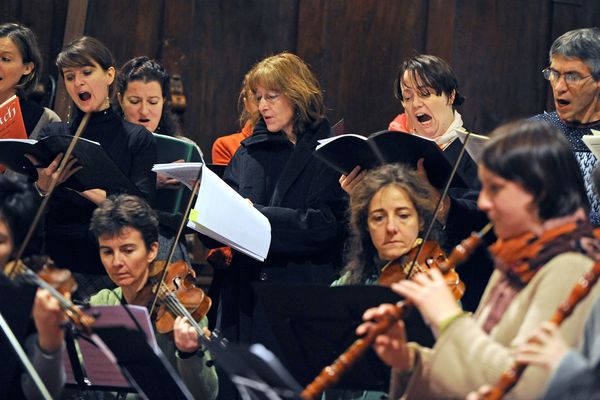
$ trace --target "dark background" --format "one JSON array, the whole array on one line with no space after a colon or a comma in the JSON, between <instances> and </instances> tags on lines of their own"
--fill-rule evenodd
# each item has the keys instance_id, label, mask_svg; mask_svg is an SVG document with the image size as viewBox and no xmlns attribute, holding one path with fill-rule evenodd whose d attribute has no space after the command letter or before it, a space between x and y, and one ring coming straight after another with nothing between
<instances>
[{"instance_id":1,"label":"dark background","mask_svg":"<svg viewBox=\"0 0 600 400\"><path fill-rule=\"evenodd\" d=\"M146 55L160 60L170 73L182 75L188 105L183 117L186 134L197 141L207 156L215 137L239 131L237 99L243 74L257 61L269 55L285 50L296 53L308 62L321 82L332 123L344 117L347 133L367 133L385 129L392 118L401 111L400 103L393 97L392 86L399 61L415 52L435 54L448 60L454 68L467 101L460 109L467 129L486 134L501 122L552 109L550 91L540 72L547 64L547 52L553 40L567 30L597 25L600 20L600 1L596 0L144 0L2 0L0 7L0 22L17 21L30 26L37 34L43 54L46 74L58 75L53 61L64 43L83 33L99 38L113 51L118 65L135 56ZM64 116L66 104L64 90L59 90L55 108Z\"/></svg>"}]
</instances>

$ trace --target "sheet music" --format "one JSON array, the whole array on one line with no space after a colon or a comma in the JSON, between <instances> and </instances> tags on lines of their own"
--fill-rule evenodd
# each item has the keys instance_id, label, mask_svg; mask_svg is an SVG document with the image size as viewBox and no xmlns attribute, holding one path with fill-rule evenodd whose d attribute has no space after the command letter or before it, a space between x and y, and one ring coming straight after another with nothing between
<instances>
[{"instance_id":1,"label":"sheet music","mask_svg":"<svg viewBox=\"0 0 600 400\"><path fill-rule=\"evenodd\" d=\"M175 163L155 164L152 169L155 173L176 179L181 182L192 191L194 183L198 176L198 172L204 163L198 162L187 162L185 163Z\"/></svg>"},{"instance_id":2,"label":"sheet music","mask_svg":"<svg viewBox=\"0 0 600 400\"><path fill-rule=\"evenodd\" d=\"M79 351L79 359L83 366L85 375L91 386L106 386L120 388L130 388L131 386L121 372L112 353L103 343L99 337L92 335L91 342L84 339L78 339ZM95 306L85 311L92 315L97 315L96 320L93 327L122 326L135 330L139 329L123 306ZM128 305L126 306L146 334L148 342L153 349L158 350L156 339L146 307L140 306ZM64 352L63 359L66 375L66 382L70 384L77 384L67 352Z\"/></svg>"},{"instance_id":3,"label":"sheet music","mask_svg":"<svg viewBox=\"0 0 600 400\"><path fill-rule=\"evenodd\" d=\"M585 135L581 137L584 143L596 157L596 159L600 160L600 131L591 129L592 135Z\"/></svg>"},{"instance_id":4,"label":"sheet music","mask_svg":"<svg viewBox=\"0 0 600 400\"><path fill-rule=\"evenodd\" d=\"M484 146L489 139L489 137L472 133L470 133L468 141L466 145L466 150L467 152L475 162L479 162L480 157ZM460 141L464 143L467 135L469 132L463 128L455 129L455 131Z\"/></svg>"},{"instance_id":5,"label":"sheet music","mask_svg":"<svg viewBox=\"0 0 600 400\"><path fill-rule=\"evenodd\" d=\"M260 261L264 261L268 253L271 240L271 227L268 219L205 165L201 163L166 163L168 164L154 164L153 171L177 179L191 189L201 169L201 183L196 203L190 213L187 226L203 234L221 242L247 255Z\"/></svg>"},{"instance_id":6,"label":"sheet music","mask_svg":"<svg viewBox=\"0 0 600 400\"><path fill-rule=\"evenodd\" d=\"M243 253L260 261L264 261L268 253L271 240L271 227L268 219L207 167L202 166L202 179L197 199L193 209L190 214L187 226L199 232L222 242Z\"/></svg>"}]
</instances>

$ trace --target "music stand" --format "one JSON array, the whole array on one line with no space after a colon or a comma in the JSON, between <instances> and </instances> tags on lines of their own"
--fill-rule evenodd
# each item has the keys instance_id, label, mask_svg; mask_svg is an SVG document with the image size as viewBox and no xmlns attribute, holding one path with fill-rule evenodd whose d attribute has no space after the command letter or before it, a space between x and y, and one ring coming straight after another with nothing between
<instances>
[{"instance_id":1,"label":"music stand","mask_svg":"<svg viewBox=\"0 0 600 400\"><path fill-rule=\"evenodd\" d=\"M243 400L292 400L299 399L302 388L289 373L273 353L260 344L255 344L249 347L229 344L217 339L214 334L212 339L207 345L208 349L218 365L225 370L236 387Z\"/></svg>"},{"instance_id":2,"label":"music stand","mask_svg":"<svg viewBox=\"0 0 600 400\"><path fill-rule=\"evenodd\" d=\"M259 300L256 307L263 307L265 315L279 345L279 349L274 349L296 380L305 386L313 380L325 366L329 365L357 339L355 328L362 322L362 315L366 309L385 303L394 303L402 299L388 288L379 286L342 286L336 287L309 285L271 284L253 284ZM353 390L366 390L387 391L389 383L389 369L371 349L342 378L335 388ZM430 329L423 321L418 311L414 310L405 319L408 340L415 341L430 347L434 341ZM260 342L267 340L255 339Z\"/></svg>"},{"instance_id":3,"label":"music stand","mask_svg":"<svg viewBox=\"0 0 600 400\"><path fill-rule=\"evenodd\" d=\"M138 391L149 399L191 400L193 397L174 368L159 349L155 350L150 347L144 334L139 331L120 326L104 327L95 328L94 331L110 349L115 356L120 367L126 377Z\"/></svg>"}]
</instances>

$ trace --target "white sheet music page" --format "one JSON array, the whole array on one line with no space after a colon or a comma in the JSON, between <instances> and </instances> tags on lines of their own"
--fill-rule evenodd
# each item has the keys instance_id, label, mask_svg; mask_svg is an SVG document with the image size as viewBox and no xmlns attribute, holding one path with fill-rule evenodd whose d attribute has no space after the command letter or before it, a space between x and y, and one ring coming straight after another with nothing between
<instances>
[{"instance_id":1,"label":"white sheet music page","mask_svg":"<svg viewBox=\"0 0 600 400\"><path fill-rule=\"evenodd\" d=\"M155 164L152 169L155 173L176 179L182 183L191 190L193 189L194 183L198 176L198 172L204 163L199 162L188 162L184 163L175 163Z\"/></svg>"},{"instance_id":2,"label":"white sheet music page","mask_svg":"<svg viewBox=\"0 0 600 400\"><path fill-rule=\"evenodd\" d=\"M584 143L590 150L595 156L599 161L600 159L600 131L591 129L592 135L583 135L582 139Z\"/></svg>"},{"instance_id":3,"label":"white sheet music page","mask_svg":"<svg viewBox=\"0 0 600 400\"><path fill-rule=\"evenodd\" d=\"M200 170L201 182L197 199L194 207L190 213L187 226L205 235L221 242L243 253L260 261L264 261L269 250L271 239L271 227L268 219L205 165L201 163L166 163L168 164L154 164L153 171L177 179L191 189Z\"/></svg>"}]
</instances>

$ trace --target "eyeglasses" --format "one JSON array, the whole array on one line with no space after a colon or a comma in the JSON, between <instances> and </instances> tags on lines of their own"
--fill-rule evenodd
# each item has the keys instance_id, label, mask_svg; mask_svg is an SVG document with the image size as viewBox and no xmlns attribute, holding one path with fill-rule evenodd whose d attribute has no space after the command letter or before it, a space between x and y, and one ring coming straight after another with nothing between
<instances>
[{"instance_id":1,"label":"eyeglasses","mask_svg":"<svg viewBox=\"0 0 600 400\"><path fill-rule=\"evenodd\" d=\"M569 85L578 83L584 79L591 77L593 75L584 76L582 77L579 73L575 72L569 72L561 73L554 69L548 67L542 70L542 75L543 73L544 78L552 83L557 83L561 76L563 76L566 84Z\"/></svg>"},{"instance_id":2,"label":"eyeglasses","mask_svg":"<svg viewBox=\"0 0 600 400\"><path fill-rule=\"evenodd\" d=\"M258 105L263 98L268 104L274 104L281 94L279 93L268 93L263 96L255 95L254 99Z\"/></svg>"}]
</instances>

